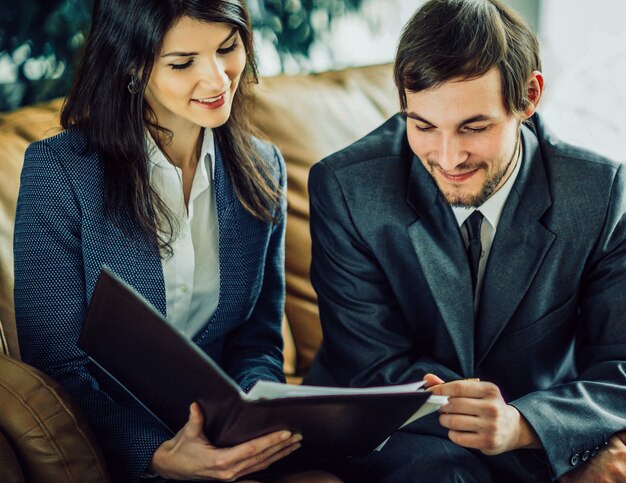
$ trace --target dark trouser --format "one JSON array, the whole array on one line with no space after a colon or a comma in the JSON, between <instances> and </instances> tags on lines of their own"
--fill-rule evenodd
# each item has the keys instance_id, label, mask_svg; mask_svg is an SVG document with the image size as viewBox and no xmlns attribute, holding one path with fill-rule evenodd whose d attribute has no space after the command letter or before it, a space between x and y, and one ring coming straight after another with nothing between
<instances>
[{"instance_id":1,"label":"dark trouser","mask_svg":"<svg viewBox=\"0 0 626 483\"><path fill-rule=\"evenodd\" d=\"M551 472L540 451L520 450L496 456L487 456L478 451L464 448L450 441L440 426L429 434L416 431L434 427L430 423L423 427L412 426L406 431L397 431L380 451L375 451L364 457L353 457L337 462L332 471L348 483L518 483L544 483L552 481Z\"/></svg>"},{"instance_id":2,"label":"dark trouser","mask_svg":"<svg viewBox=\"0 0 626 483\"><path fill-rule=\"evenodd\" d=\"M333 474L333 469L329 467L327 459L317 458L296 450L295 452L281 460L277 461L265 470L248 475L240 479L248 479L258 481L265 483L271 483L277 479L285 476L301 472L314 471L325 471Z\"/></svg>"}]
</instances>

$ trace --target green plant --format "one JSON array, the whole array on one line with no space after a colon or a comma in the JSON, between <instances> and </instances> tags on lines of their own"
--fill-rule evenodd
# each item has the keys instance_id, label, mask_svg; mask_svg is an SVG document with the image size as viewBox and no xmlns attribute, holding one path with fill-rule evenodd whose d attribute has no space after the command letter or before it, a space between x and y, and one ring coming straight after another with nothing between
<instances>
[{"instance_id":1,"label":"green plant","mask_svg":"<svg viewBox=\"0 0 626 483\"><path fill-rule=\"evenodd\" d=\"M22 0L18 2L4 2L0 7L0 56L4 55L4 64L9 80L0 84L0 110L6 110L64 95L68 90L72 80L71 67L80 50L84 39L83 32L88 28L91 12L91 2L83 0L50 0L44 1Z\"/></svg>"},{"instance_id":2,"label":"green plant","mask_svg":"<svg viewBox=\"0 0 626 483\"><path fill-rule=\"evenodd\" d=\"M73 75L72 68L80 52L90 20L92 0L20 0L0 3L0 111L14 109L18 107L64 95L70 87ZM364 0L248 0L255 30L266 38L271 39L280 57L306 58L313 43L324 30L329 28L333 19L360 7Z\"/></svg>"},{"instance_id":3,"label":"green plant","mask_svg":"<svg viewBox=\"0 0 626 483\"><path fill-rule=\"evenodd\" d=\"M297 57L307 57L310 48L320 33L329 28L333 19L341 16L350 11L357 10L363 4L363 0L250 0L250 4L255 29L271 40L282 58L289 55Z\"/></svg>"}]
</instances>

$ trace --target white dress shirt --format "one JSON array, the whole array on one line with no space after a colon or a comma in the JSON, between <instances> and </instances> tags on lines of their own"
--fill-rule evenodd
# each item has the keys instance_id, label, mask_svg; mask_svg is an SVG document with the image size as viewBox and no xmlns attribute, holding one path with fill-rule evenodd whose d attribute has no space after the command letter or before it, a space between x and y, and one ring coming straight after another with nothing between
<instances>
[{"instance_id":1,"label":"white dress shirt","mask_svg":"<svg viewBox=\"0 0 626 483\"><path fill-rule=\"evenodd\" d=\"M149 170L150 184L169 209L178 226L178 230L172 244L173 253L171 257L161 258L165 285L167 321L187 337L192 338L207 324L217 308L219 297L219 254L218 223L214 182L214 167L215 147L212 129L205 128L200 157L195 172L187 209L185 205L181 169L170 163L149 134L147 134L147 150L149 157Z\"/></svg>"},{"instance_id":2,"label":"white dress shirt","mask_svg":"<svg viewBox=\"0 0 626 483\"><path fill-rule=\"evenodd\" d=\"M520 170L522 155L521 143L514 170L509 177L503 186L489 198L479 208L452 207L452 209L461 232L466 248L469 242L466 228L463 224L465 221L474 211L479 210L484 217L481 227L481 239L482 249L479 264L476 288L475 301L475 309L480 298L483 275L497 228L504 206Z\"/></svg>"}]
</instances>

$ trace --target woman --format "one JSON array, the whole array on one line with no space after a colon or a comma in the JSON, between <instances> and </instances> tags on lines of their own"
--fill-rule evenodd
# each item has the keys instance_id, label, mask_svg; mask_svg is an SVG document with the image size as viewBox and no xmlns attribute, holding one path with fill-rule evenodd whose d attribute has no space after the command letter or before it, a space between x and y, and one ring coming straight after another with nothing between
<instances>
[{"instance_id":1,"label":"woman","mask_svg":"<svg viewBox=\"0 0 626 483\"><path fill-rule=\"evenodd\" d=\"M285 163L276 148L251 136L245 110L249 88L256 79L250 23L244 0L100 0L95 3L93 21L82 64L62 111L63 133L30 146L25 156L15 229L15 302L23 359L60 380L84 409L110 462L125 480L152 477L186 480L232 480L261 470L298 449L300 436L282 430L232 448L214 448L202 433L203 416L197 404L192 404L188 423L174 436L106 379L98 375L76 343L101 266L107 265L155 306L170 322L214 359L246 391L260 379L283 382L280 327L284 299L283 250L285 215ZM317 482L332 477L318 473L307 475Z\"/></svg>"}]
</instances>

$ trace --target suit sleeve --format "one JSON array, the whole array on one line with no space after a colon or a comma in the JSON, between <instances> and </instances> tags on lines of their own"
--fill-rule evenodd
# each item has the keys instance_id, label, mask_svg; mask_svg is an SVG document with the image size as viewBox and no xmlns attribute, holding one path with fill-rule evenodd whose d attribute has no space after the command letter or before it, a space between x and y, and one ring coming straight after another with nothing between
<instances>
[{"instance_id":1,"label":"suit sleeve","mask_svg":"<svg viewBox=\"0 0 626 483\"><path fill-rule=\"evenodd\" d=\"M26 153L17 208L14 239L15 271L15 310L23 360L49 374L66 388L85 413L109 461L115 461L126 476L130 475L135 482L146 468L156 448L165 440L170 438L171 434L138 405L121 406L102 390L88 369L88 358L77 346L77 340L86 315L87 305L81 236L81 209L66 172L56 155L44 142L38 142L30 146Z\"/></svg>"},{"instance_id":2,"label":"suit sleeve","mask_svg":"<svg viewBox=\"0 0 626 483\"><path fill-rule=\"evenodd\" d=\"M317 294L324 339L307 381L311 383L360 387L420 381L426 373L432 372L447 380L458 379L459 375L430 358L416 356L411 347L415 335L410 333L388 281L376 259L362 238L350 215L350 209L335 174L323 161L311 169L309 181L312 247L311 279Z\"/></svg>"},{"instance_id":3,"label":"suit sleeve","mask_svg":"<svg viewBox=\"0 0 626 483\"><path fill-rule=\"evenodd\" d=\"M602 233L587 263L584 277L581 284L576 355L578 375L575 381L529 394L510 403L522 413L536 431L543 445L554 473L558 477L591 459L590 455L616 432L626 429L626 176L621 165L615 177Z\"/></svg>"},{"instance_id":4,"label":"suit sleeve","mask_svg":"<svg viewBox=\"0 0 626 483\"><path fill-rule=\"evenodd\" d=\"M281 196L279 220L270 227L270 234L266 246L261 289L255 305L248 319L228 336L225 349L225 368L234 380L247 392L260 380L284 382L281 324L284 310L285 294L285 252L284 248L287 211L285 195L287 191L285 165L283 157L276 148L272 146L274 159L277 165L279 185L281 189Z\"/></svg>"}]
</instances>

